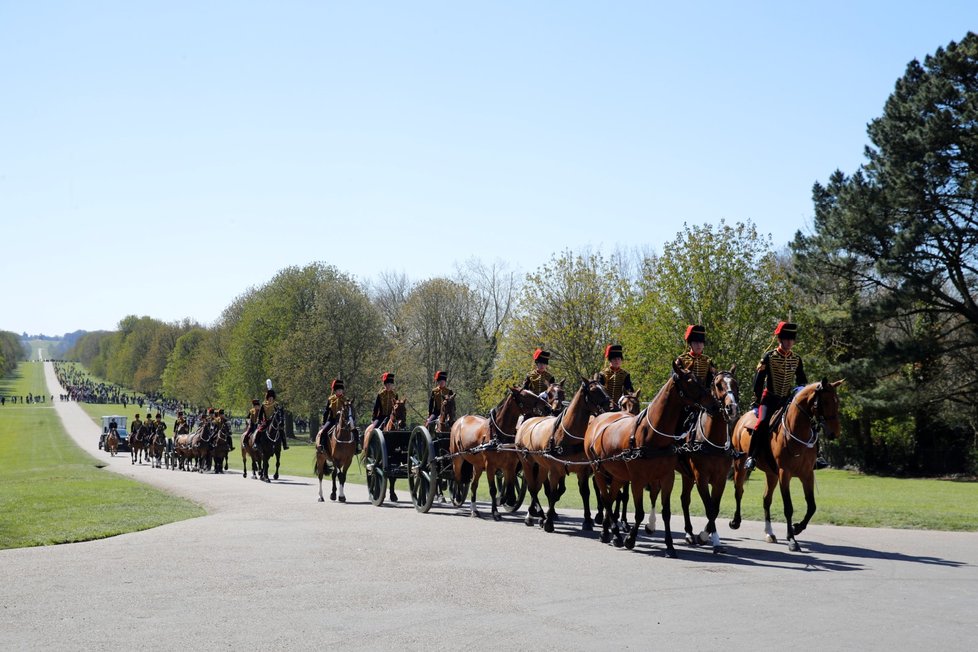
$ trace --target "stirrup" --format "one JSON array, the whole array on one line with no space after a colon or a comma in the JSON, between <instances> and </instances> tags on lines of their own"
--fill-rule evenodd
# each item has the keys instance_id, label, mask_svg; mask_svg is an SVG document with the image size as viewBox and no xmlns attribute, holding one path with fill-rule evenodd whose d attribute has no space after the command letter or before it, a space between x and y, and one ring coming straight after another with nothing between
<instances>
[{"instance_id":1,"label":"stirrup","mask_svg":"<svg viewBox=\"0 0 978 652\"><path fill-rule=\"evenodd\" d=\"M754 457L748 456L745 461L744 468L748 471L755 469L756 463Z\"/></svg>"}]
</instances>

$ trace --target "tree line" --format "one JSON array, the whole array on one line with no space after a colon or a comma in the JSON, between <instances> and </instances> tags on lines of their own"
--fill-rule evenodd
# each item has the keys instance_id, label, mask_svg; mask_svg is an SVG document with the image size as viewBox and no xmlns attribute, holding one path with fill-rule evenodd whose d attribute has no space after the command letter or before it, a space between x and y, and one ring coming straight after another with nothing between
<instances>
[{"instance_id":1,"label":"tree line","mask_svg":"<svg viewBox=\"0 0 978 652\"><path fill-rule=\"evenodd\" d=\"M978 260L978 36L971 34L921 61L912 61L885 105L883 115L870 123L867 162L851 175L837 171L813 187L814 224L781 250L752 224L687 225L659 251L562 251L531 272L522 275L501 263L467 262L446 275L416 282L391 271L366 284L325 263L284 269L268 282L237 297L210 328L192 322L164 323L149 317L126 316L117 331L86 334L69 353L99 376L140 391L157 391L192 404L243 408L263 391L265 378L271 378L292 412L317 419L333 377L342 377L363 418L367 417L383 371L395 371L400 392L414 409L411 420L421 421L434 371L447 369L461 413L485 411L531 369L530 353L538 346L552 351L552 373L572 385L602 368L604 345L621 342L633 381L649 399L668 377L672 360L684 350L684 326L697 322L707 327L707 353L724 369L736 365L744 404L748 403L755 365L772 345L776 321L791 318L800 324L799 347L812 380L846 378L842 393L844 433L822 451L837 465L850 464L868 471L906 473L974 472L978 463L978 367Z\"/></svg>"},{"instance_id":2,"label":"tree line","mask_svg":"<svg viewBox=\"0 0 978 652\"><path fill-rule=\"evenodd\" d=\"M15 333L7 331L0 331L0 377L4 377L11 373L17 366L19 362L26 359L29 351L24 347L19 336Z\"/></svg>"}]
</instances>

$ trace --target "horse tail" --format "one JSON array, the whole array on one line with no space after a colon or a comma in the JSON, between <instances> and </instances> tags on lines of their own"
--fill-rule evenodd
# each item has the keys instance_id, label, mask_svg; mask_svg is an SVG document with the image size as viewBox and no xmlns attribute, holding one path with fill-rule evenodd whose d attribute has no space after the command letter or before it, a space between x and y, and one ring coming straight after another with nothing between
<instances>
[{"instance_id":1,"label":"horse tail","mask_svg":"<svg viewBox=\"0 0 978 652\"><path fill-rule=\"evenodd\" d=\"M460 482L463 484L470 482L472 478L473 472L473 465L469 461L463 460L461 468L461 475Z\"/></svg>"}]
</instances>

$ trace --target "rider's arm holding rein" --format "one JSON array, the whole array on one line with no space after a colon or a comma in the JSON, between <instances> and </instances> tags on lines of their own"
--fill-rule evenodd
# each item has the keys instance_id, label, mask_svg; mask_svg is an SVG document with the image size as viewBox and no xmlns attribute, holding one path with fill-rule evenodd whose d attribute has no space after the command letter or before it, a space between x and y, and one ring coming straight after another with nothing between
<instances>
[{"instance_id":1,"label":"rider's arm holding rein","mask_svg":"<svg viewBox=\"0 0 978 652\"><path fill-rule=\"evenodd\" d=\"M803 386L808 385L807 376L804 370L802 357L798 356L798 365L796 369L796 384L799 386Z\"/></svg>"},{"instance_id":2,"label":"rider's arm holding rein","mask_svg":"<svg viewBox=\"0 0 978 652\"><path fill-rule=\"evenodd\" d=\"M755 376L753 390L756 401L760 403L763 398L768 373L770 357L770 353L766 353L762 360L758 363Z\"/></svg>"}]
</instances>

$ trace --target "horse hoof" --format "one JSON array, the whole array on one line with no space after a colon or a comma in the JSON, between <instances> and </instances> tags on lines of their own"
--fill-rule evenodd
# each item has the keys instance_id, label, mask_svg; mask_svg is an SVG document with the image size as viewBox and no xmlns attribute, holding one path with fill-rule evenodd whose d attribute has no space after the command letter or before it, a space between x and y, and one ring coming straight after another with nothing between
<instances>
[{"instance_id":1,"label":"horse hoof","mask_svg":"<svg viewBox=\"0 0 978 652\"><path fill-rule=\"evenodd\" d=\"M796 540L791 540L789 543L788 547L789 551L795 552L799 552L801 551L801 547L800 546Z\"/></svg>"},{"instance_id":2,"label":"horse hoof","mask_svg":"<svg viewBox=\"0 0 978 652\"><path fill-rule=\"evenodd\" d=\"M277 473L275 473L273 477L274 480L278 480L279 478L279 474Z\"/></svg>"},{"instance_id":3,"label":"horse hoof","mask_svg":"<svg viewBox=\"0 0 978 652\"><path fill-rule=\"evenodd\" d=\"M321 496L319 496L318 501L319 502L325 502L324 498Z\"/></svg>"},{"instance_id":4,"label":"horse hoof","mask_svg":"<svg viewBox=\"0 0 978 652\"><path fill-rule=\"evenodd\" d=\"M594 526L593 522L585 521L582 526L582 531L592 532L594 530Z\"/></svg>"},{"instance_id":5,"label":"horse hoof","mask_svg":"<svg viewBox=\"0 0 978 652\"><path fill-rule=\"evenodd\" d=\"M624 542L620 536L615 536L613 542L614 546L617 548L621 548L624 546Z\"/></svg>"},{"instance_id":6,"label":"horse hoof","mask_svg":"<svg viewBox=\"0 0 978 652\"><path fill-rule=\"evenodd\" d=\"M776 536L770 534L765 536L765 541L768 543L777 543L777 539Z\"/></svg>"},{"instance_id":7,"label":"horse hoof","mask_svg":"<svg viewBox=\"0 0 978 652\"><path fill-rule=\"evenodd\" d=\"M644 529L646 533L650 535L654 535L655 533L655 527L649 524L646 524Z\"/></svg>"},{"instance_id":8,"label":"horse hoof","mask_svg":"<svg viewBox=\"0 0 978 652\"><path fill-rule=\"evenodd\" d=\"M729 521L728 525L730 529L735 530L739 529L740 525L740 521L738 520L732 520L730 521Z\"/></svg>"},{"instance_id":9,"label":"horse hoof","mask_svg":"<svg viewBox=\"0 0 978 652\"><path fill-rule=\"evenodd\" d=\"M496 512L492 514L492 516L493 520L498 522L502 520L502 519L501 515L497 512Z\"/></svg>"},{"instance_id":10,"label":"horse hoof","mask_svg":"<svg viewBox=\"0 0 978 652\"><path fill-rule=\"evenodd\" d=\"M635 543L635 538L634 538L630 536L625 540L624 544L625 548L629 549L630 550L634 549Z\"/></svg>"},{"instance_id":11,"label":"horse hoof","mask_svg":"<svg viewBox=\"0 0 978 652\"><path fill-rule=\"evenodd\" d=\"M339 502L341 503L345 503L346 501L346 497L344 496L340 496L339 498Z\"/></svg>"},{"instance_id":12,"label":"horse hoof","mask_svg":"<svg viewBox=\"0 0 978 652\"><path fill-rule=\"evenodd\" d=\"M685 537L685 543L689 545L698 545L698 543L690 534L686 534Z\"/></svg>"},{"instance_id":13,"label":"horse hoof","mask_svg":"<svg viewBox=\"0 0 978 652\"><path fill-rule=\"evenodd\" d=\"M600 541L605 544L607 544L611 541L611 537L609 533L605 532L603 532L600 537Z\"/></svg>"},{"instance_id":14,"label":"horse hoof","mask_svg":"<svg viewBox=\"0 0 978 652\"><path fill-rule=\"evenodd\" d=\"M470 511L470 518L478 518L481 516L480 515L478 511L474 509Z\"/></svg>"},{"instance_id":15,"label":"horse hoof","mask_svg":"<svg viewBox=\"0 0 978 652\"><path fill-rule=\"evenodd\" d=\"M544 530L549 533L554 531L554 525L552 521L549 520L544 522Z\"/></svg>"},{"instance_id":16,"label":"horse hoof","mask_svg":"<svg viewBox=\"0 0 978 652\"><path fill-rule=\"evenodd\" d=\"M525 517L524 522L527 527L531 527L535 524L534 521L535 520L532 516L528 514L526 518Z\"/></svg>"},{"instance_id":17,"label":"horse hoof","mask_svg":"<svg viewBox=\"0 0 978 652\"><path fill-rule=\"evenodd\" d=\"M666 557L674 559L678 559L678 554L672 549L667 549L666 554L665 552Z\"/></svg>"},{"instance_id":18,"label":"horse hoof","mask_svg":"<svg viewBox=\"0 0 978 652\"><path fill-rule=\"evenodd\" d=\"M724 546L714 546L713 549L713 554L715 555L726 554L727 550Z\"/></svg>"},{"instance_id":19,"label":"horse hoof","mask_svg":"<svg viewBox=\"0 0 978 652\"><path fill-rule=\"evenodd\" d=\"M700 532L697 536L697 545L704 545L710 542L711 538L709 534L705 532Z\"/></svg>"},{"instance_id":20,"label":"horse hoof","mask_svg":"<svg viewBox=\"0 0 978 652\"><path fill-rule=\"evenodd\" d=\"M794 524L793 525L793 531L795 535L797 535L803 532L806 528L806 527L807 526L796 523Z\"/></svg>"},{"instance_id":21,"label":"horse hoof","mask_svg":"<svg viewBox=\"0 0 978 652\"><path fill-rule=\"evenodd\" d=\"M330 499L331 501L335 501L337 496L335 492L330 494Z\"/></svg>"}]
</instances>

